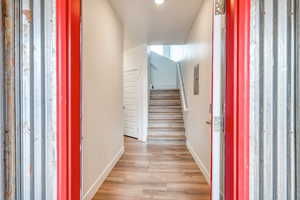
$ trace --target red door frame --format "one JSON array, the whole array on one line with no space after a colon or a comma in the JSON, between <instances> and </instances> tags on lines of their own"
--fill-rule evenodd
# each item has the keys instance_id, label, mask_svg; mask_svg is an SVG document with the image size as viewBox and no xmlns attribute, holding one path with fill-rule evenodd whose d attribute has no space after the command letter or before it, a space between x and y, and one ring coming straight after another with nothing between
<instances>
[{"instance_id":1,"label":"red door frame","mask_svg":"<svg viewBox=\"0 0 300 200\"><path fill-rule=\"evenodd\" d=\"M80 200L81 172L80 165L81 111L81 103L80 92L81 82L80 78L81 56L81 0L57 0L57 135L58 165L57 169L58 177L58 184L57 188L58 196L57 200ZM227 25L226 40L227 50L226 94L226 111L225 115L226 149L225 200L249 200L249 101L250 91L249 86L250 78L249 74L250 24L250 0L226 0L227 10Z\"/></svg>"},{"instance_id":2,"label":"red door frame","mask_svg":"<svg viewBox=\"0 0 300 200\"><path fill-rule=\"evenodd\" d=\"M57 200L80 200L81 190L80 160L81 120L81 96L80 92L81 82L80 64L81 60L81 35L80 31L81 17L81 0L57 0L57 84L57 151L58 149L57 157L58 163L57 174Z\"/></svg>"},{"instance_id":3,"label":"red door frame","mask_svg":"<svg viewBox=\"0 0 300 200\"><path fill-rule=\"evenodd\" d=\"M250 35L250 18L251 0L226 0L227 11L226 18L227 27L226 28L226 72L225 125L225 143L226 147L225 154L225 200L249 200L249 132L249 123L250 118L249 114L250 108Z\"/></svg>"}]
</instances>

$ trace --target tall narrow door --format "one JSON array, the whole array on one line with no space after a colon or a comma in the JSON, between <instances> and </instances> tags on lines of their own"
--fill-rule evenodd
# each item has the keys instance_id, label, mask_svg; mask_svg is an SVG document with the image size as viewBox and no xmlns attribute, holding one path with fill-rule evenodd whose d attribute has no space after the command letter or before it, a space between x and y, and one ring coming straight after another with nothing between
<instances>
[{"instance_id":1,"label":"tall narrow door","mask_svg":"<svg viewBox=\"0 0 300 200\"><path fill-rule=\"evenodd\" d=\"M126 70L124 73L124 88L123 92L124 98L123 102L124 108L124 135L129 136L135 138L139 138L138 123L138 104L139 84L138 86L139 78L139 70L137 69L132 69L130 70Z\"/></svg>"},{"instance_id":2,"label":"tall narrow door","mask_svg":"<svg viewBox=\"0 0 300 200\"><path fill-rule=\"evenodd\" d=\"M225 76L225 70L226 66L225 57L225 17L224 13L220 13L216 11L214 18L214 38L213 45L214 49L213 56L213 112L212 135L212 200L218 200L223 199L222 194L224 194L224 166L225 168L224 159L225 142L224 131L224 118Z\"/></svg>"}]
</instances>

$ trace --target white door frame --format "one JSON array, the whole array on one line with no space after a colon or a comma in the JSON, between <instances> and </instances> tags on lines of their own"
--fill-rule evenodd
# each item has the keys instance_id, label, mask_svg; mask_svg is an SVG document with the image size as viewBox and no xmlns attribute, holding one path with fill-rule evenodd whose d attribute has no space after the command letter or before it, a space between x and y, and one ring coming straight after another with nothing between
<instances>
[{"instance_id":1,"label":"white door frame","mask_svg":"<svg viewBox=\"0 0 300 200\"><path fill-rule=\"evenodd\" d=\"M138 106L138 128L139 140L145 142L147 141L148 129L148 114L149 94L149 88L148 83L149 85L148 76L148 62L147 65L141 67L140 70L139 81L138 96L139 105Z\"/></svg>"},{"instance_id":2,"label":"white door frame","mask_svg":"<svg viewBox=\"0 0 300 200\"><path fill-rule=\"evenodd\" d=\"M226 16L222 14L218 15L216 10L214 10L213 24L213 101L212 134L212 173L211 172L212 199L215 200L220 200L224 196L222 187L224 186L223 179L224 174L222 172L224 157L223 158L224 153L223 149L224 143L224 105L225 83L225 69L226 65L225 60L225 34L226 20Z\"/></svg>"}]
</instances>

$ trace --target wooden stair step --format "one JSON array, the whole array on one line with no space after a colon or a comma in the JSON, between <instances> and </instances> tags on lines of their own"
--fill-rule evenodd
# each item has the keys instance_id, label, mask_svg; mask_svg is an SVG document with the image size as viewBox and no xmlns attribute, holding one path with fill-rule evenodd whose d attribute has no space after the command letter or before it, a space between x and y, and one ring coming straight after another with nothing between
<instances>
[{"instance_id":1,"label":"wooden stair step","mask_svg":"<svg viewBox=\"0 0 300 200\"><path fill-rule=\"evenodd\" d=\"M148 130L151 131L185 131L185 128L183 127L149 127Z\"/></svg>"},{"instance_id":2,"label":"wooden stair step","mask_svg":"<svg viewBox=\"0 0 300 200\"><path fill-rule=\"evenodd\" d=\"M150 122L149 124L149 128L153 128L151 127L156 128L154 127L163 128L184 128L184 123L182 122Z\"/></svg>"},{"instance_id":3,"label":"wooden stair step","mask_svg":"<svg viewBox=\"0 0 300 200\"><path fill-rule=\"evenodd\" d=\"M186 138L154 138L150 137L149 136L148 141L186 141Z\"/></svg>"},{"instance_id":4,"label":"wooden stair step","mask_svg":"<svg viewBox=\"0 0 300 200\"><path fill-rule=\"evenodd\" d=\"M150 100L150 106L179 106L181 105L181 101L179 100Z\"/></svg>"},{"instance_id":5,"label":"wooden stair step","mask_svg":"<svg viewBox=\"0 0 300 200\"><path fill-rule=\"evenodd\" d=\"M159 97L157 96L162 97L167 97L171 96L174 97L172 96L180 97L180 93L179 92L177 93L150 93L150 96L153 97Z\"/></svg>"},{"instance_id":6,"label":"wooden stair step","mask_svg":"<svg viewBox=\"0 0 300 200\"><path fill-rule=\"evenodd\" d=\"M151 134L185 134L185 130L183 129L175 130L177 129L157 129L153 128L155 129L151 128L153 129L148 129L148 133Z\"/></svg>"},{"instance_id":7,"label":"wooden stair step","mask_svg":"<svg viewBox=\"0 0 300 200\"><path fill-rule=\"evenodd\" d=\"M166 106L168 105L163 106L157 105L150 105L149 110L150 111L154 110L157 111L172 111L170 110L182 112L182 108L183 107L174 105Z\"/></svg>"},{"instance_id":8,"label":"wooden stair step","mask_svg":"<svg viewBox=\"0 0 300 200\"><path fill-rule=\"evenodd\" d=\"M183 115L177 114L150 114L149 116L149 120L183 120Z\"/></svg>"},{"instance_id":9,"label":"wooden stair step","mask_svg":"<svg viewBox=\"0 0 300 200\"><path fill-rule=\"evenodd\" d=\"M153 131L149 130L148 133L150 135L173 135L178 136L185 135L185 131L163 131L165 130L161 131L157 130L158 131Z\"/></svg>"},{"instance_id":10,"label":"wooden stair step","mask_svg":"<svg viewBox=\"0 0 300 200\"><path fill-rule=\"evenodd\" d=\"M181 139L185 140L186 139L185 135L149 135L148 138L157 139Z\"/></svg>"},{"instance_id":11,"label":"wooden stair step","mask_svg":"<svg viewBox=\"0 0 300 200\"><path fill-rule=\"evenodd\" d=\"M154 123L184 123L183 119L181 118L177 119L179 118L175 119L164 118L162 119L149 119L149 122Z\"/></svg>"},{"instance_id":12,"label":"wooden stair step","mask_svg":"<svg viewBox=\"0 0 300 200\"><path fill-rule=\"evenodd\" d=\"M164 89L160 90L154 90L156 89L152 90L151 89L150 94L171 94L169 93L174 94L180 94L180 90L178 89L168 89L162 90Z\"/></svg>"},{"instance_id":13,"label":"wooden stair step","mask_svg":"<svg viewBox=\"0 0 300 200\"><path fill-rule=\"evenodd\" d=\"M176 116L181 115L181 112L177 111L153 111L149 113L149 117L151 114L151 116L155 116L156 114L156 116L161 115L169 116L173 115Z\"/></svg>"},{"instance_id":14,"label":"wooden stair step","mask_svg":"<svg viewBox=\"0 0 300 200\"><path fill-rule=\"evenodd\" d=\"M179 116L183 117L183 113L182 112L178 113L170 112L164 112L166 113L162 112L149 112L149 116Z\"/></svg>"},{"instance_id":15,"label":"wooden stair step","mask_svg":"<svg viewBox=\"0 0 300 200\"><path fill-rule=\"evenodd\" d=\"M182 111L182 107L181 104L179 105L150 105L149 108L152 109L150 108L155 109L180 109L178 110Z\"/></svg>"},{"instance_id":16,"label":"wooden stair step","mask_svg":"<svg viewBox=\"0 0 300 200\"><path fill-rule=\"evenodd\" d=\"M180 96L179 95L173 96L158 96L154 95L156 96L151 96L151 100L180 100Z\"/></svg>"},{"instance_id":17,"label":"wooden stair step","mask_svg":"<svg viewBox=\"0 0 300 200\"><path fill-rule=\"evenodd\" d=\"M149 123L149 129L154 129L152 128L156 129L154 128L161 129L168 129L168 128L172 130L172 129L176 129L177 128L181 130L185 130L184 127L184 125L182 124L164 124L158 123L160 124L156 123Z\"/></svg>"},{"instance_id":18,"label":"wooden stair step","mask_svg":"<svg viewBox=\"0 0 300 200\"><path fill-rule=\"evenodd\" d=\"M181 109L175 108L150 108L149 111L151 113L168 113L166 114L171 113L175 113L182 114L182 109L180 108Z\"/></svg>"},{"instance_id":19,"label":"wooden stair step","mask_svg":"<svg viewBox=\"0 0 300 200\"><path fill-rule=\"evenodd\" d=\"M147 135L152 136L173 136L177 137L181 136L185 136L185 133L183 132L149 132L149 134Z\"/></svg>"}]
</instances>

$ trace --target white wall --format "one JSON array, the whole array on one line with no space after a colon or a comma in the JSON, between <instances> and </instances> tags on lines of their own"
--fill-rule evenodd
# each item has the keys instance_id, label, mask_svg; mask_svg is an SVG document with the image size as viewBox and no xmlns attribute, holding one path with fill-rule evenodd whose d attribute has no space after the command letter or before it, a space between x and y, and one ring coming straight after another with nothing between
<instances>
[{"instance_id":1,"label":"white wall","mask_svg":"<svg viewBox=\"0 0 300 200\"><path fill-rule=\"evenodd\" d=\"M177 76L177 72L176 63L166 57L160 55L156 53L152 52L150 57L151 69L151 83L154 87L154 89L173 89L178 88L177 80L178 80Z\"/></svg>"},{"instance_id":2,"label":"white wall","mask_svg":"<svg viewBox=\"0 0 300 200\"><path fill-rule=\"evenodd\" d=\"M187 95L187 102L189 107L189 111L185 113L185 123L187 135L188 146L207 179L209 181L210 169L211 139L211 127L205 123L210 120L211 90L212 62L212 2L209 0L204 0L201 7L199 15L194 23L188 38L186 48L186 57L183 63L183 69L184 79ZM193 93L193 86L194 68L198 63L200 66L200 93L197 97Z\"/></svg>"},{"instance_id":3,"label":"white wall","mask_svg":"<svg viewBox=\"0 0 300 200\"><path fill-rule=\"evenodd\" d=\"M123 28L107 0L85 0L83 3L83 80L83 135L84 139L83 144L83 187L84 199L91 199L108 173L123 152L123 129L122 90L123 42Z\"/></svg>"},{"instance_id":4,"label":"white wall","mask_svg":"<svg viewBox=\"0 0 300 200\"><path fill-rule=\"evenodd\" d=\"M137 92L138 96L138 103L137 107L138 113L137 130L138 128L139 140L146 141L147 134L148 120L148 80L148 50L146 42L140 39L134 38L136 37L126 30L125 26L124 37L124 52L123 56L124 62L123 69L124 71L128 70L137 69L139 70L140 74L138 82L139 82L139 87Z\"/></svg>"}]
</instances>

